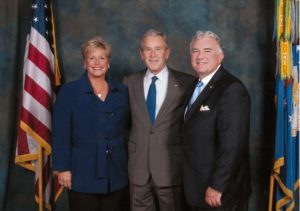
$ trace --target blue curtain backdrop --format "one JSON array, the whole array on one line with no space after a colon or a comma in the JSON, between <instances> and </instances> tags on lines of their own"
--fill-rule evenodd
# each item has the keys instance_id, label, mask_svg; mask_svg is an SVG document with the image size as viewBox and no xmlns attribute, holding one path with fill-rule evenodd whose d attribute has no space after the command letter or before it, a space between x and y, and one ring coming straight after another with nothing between
<instances>
[{"instance_id":1,"label":"blue curtain backdrop","mask_svg":"<svg viewBox=\"0 0 300 211\"><path fill-rule=\"evenodd\" d=\"M120 81L124 75L137 71L144 67L139 57L139 39L146 30L153 28L164 31L168 36L171 49L171 57L169 61L169 65L183 72L193 74L189 57L189 42L197 29L211 30L220 35L224 45L225 57L224 66L244 82L250 93L252 100L250 154L251 152L251 174L253 191L250 201L250 211L263 211L267 209L269 178L273 155L274 111L274 81L275 69L272 37L274 10L274 5L273 1L251 0L167 0L163 1L157 0L84 0L53 0L53 6L56 24L58 54L64 82L70 81L79 77L83 71L80 47L83 42L96 35L101 35L111 43L113 48L111 66L109 75L112 79ZM18 210L28 211L39 209L34 201L34 174L14 164L14 159L16 140L16 131L22 75L22 62L24 54L25 40L31 13L31 0L16 0L10 1L0 0L0 130L0 209L9 211ZM65 192L57 203L57 210L66 210L68 206Z\"/></svg>"}]
</instances>

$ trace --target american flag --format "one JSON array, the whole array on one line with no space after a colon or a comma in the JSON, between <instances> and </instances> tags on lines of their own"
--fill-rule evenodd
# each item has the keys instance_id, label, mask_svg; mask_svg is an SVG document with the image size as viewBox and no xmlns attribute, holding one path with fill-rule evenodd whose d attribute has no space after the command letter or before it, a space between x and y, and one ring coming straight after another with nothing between
<instances>
[{"instance_id":1,"label":"american flag","mask_svg":"<svg viewBox=\"0 0 300 211\"><path fill-rule=\"evenodd\" d=\"M51 211L52 205L55 202L62 191L62 187L58 185L57 178L52 176L51 167L51 113L52 107L55 97L54 89L60 82L58 77L59 73L56 56L54 22L52 14L52 9L50 0L34 0L32 6L32 19L30 25L30 31L27 38L24 60L23 75L23 83L22 98L20 108L20 115L18 127L18 136L15 163L19 165L34 172L35 172L35 199L39 205L40 210L46 208Z\"/></svg>"}]
</instances>

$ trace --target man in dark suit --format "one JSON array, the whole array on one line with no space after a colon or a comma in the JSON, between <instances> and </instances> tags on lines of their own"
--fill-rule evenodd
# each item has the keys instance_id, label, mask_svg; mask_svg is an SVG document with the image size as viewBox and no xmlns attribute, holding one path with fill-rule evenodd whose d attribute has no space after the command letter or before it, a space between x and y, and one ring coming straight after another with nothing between
<instances>
[{"instance_id":1,"label":"man in dark suit","mask_svg":"<svg viewBox=\"0 0 300 211\"><path fill-rule=\"evenodd\" d=\"M179 133L186 101L188 88L194 79L192 76L174 70L166 66L166 62L169 57L170 50L167 44L166 37L163 33L153 30L148 30L141 39L141 44L140 55L147 68L124 78L124 83L128 86L131 117L131 128L128 146L129 156L129 165L128 165L130 185L131 211L152 211L156 210L154 201L158 201L159 211L181 211L181 186L182 182L181 165L181 141Z\"/></svg>"},{"instance_id":2,"label":"man in dark suit","mask_svg":"<svg viewBox=\"0 0 300 211\"><path fill-rule=\"evenodd\" d=\"M191 90L190 99L185 112L183 131L183 180L185 197L192 210L197 211L242 211L247 210L248 200L250 192L249 142L250 102L250 98L248 93L242 82L222 67L221 63L224 57L219 38L217 35L209 31L204 32L198 31L191 42L190 47L192 67L200 78L195 83L195 89Z\"/></svg>"}]
</instances>

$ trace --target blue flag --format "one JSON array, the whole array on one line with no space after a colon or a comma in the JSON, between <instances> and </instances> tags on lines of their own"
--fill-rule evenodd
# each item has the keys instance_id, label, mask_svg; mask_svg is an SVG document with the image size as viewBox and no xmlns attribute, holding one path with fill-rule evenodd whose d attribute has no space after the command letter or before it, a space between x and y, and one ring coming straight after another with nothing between
<instances>
[{"instance_id":1,"label":"blue flag","mask_svg":"<svg viewBox=\"0 0 300 211\"><path fill-rule=\"evenodd\" d=\"M299 184L300 180L299 175L299 136L300 120L299 116L300 112L299 103L299 88L300 90L299 81L299 47L292 45L293 65L292 77L288 79L282 79L279 73L277 76L276 81L276 97L277 101L276 106L277 109L276 124L275 147L274 166L272 175L274 179L275 183L276 200L275 203L276 210L285 211L299 210L295 206L295 195L299 188Z\"/></svg>"}]
</instances>

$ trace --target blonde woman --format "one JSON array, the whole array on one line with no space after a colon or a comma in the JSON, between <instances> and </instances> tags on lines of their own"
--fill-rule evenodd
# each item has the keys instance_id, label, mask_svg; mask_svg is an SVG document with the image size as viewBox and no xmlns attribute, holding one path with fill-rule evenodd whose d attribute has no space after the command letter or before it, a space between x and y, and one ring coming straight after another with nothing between
<instances>
[{"instance_id":1,"label":"blonde woman","mask_svg":"<svg viewBox=\"0 0 300 211\"><path fill-rule=\"evenodd\" d=\"M109 68L109 64L111 53L111 48L109 44L100 37L95 37L82 45L82 52L85 71L81 77L76 81L65 84L61 89L59 93L54 107L53 124L53 168L58 176L60 184L69 189L69 206L71 211L104 210L113 210L118 211L123 210L121 206L123 194L123 190L126 186L128 181L127 170L127 157L124 144L123 135L123 131L128 110L128 92L126 87L122 84L106 80L106 74Z\"/></svg>"}]
</instances>

